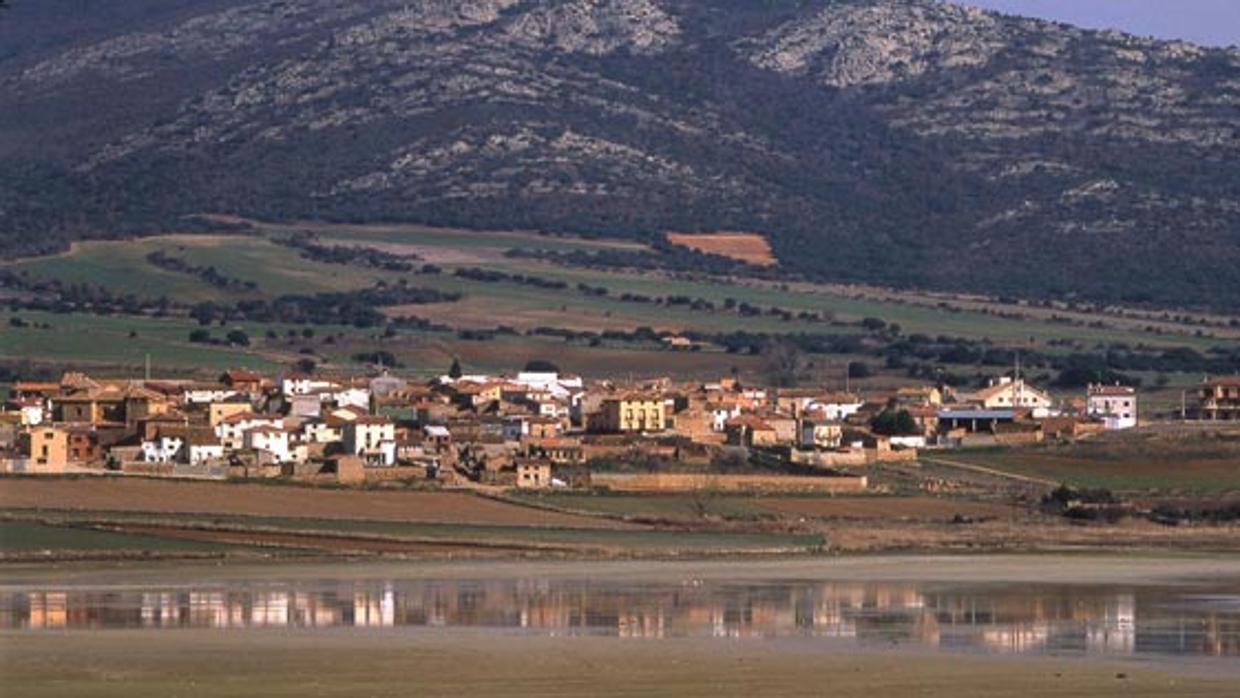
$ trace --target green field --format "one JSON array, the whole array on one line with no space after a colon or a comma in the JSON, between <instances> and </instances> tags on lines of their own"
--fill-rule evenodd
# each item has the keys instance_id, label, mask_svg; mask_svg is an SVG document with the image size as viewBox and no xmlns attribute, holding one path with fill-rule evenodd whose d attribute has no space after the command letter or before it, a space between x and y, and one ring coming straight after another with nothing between
<instances>
[{"instance_id":1,"label":"green field","mask_svg":"<svg viewBox=\"0 0 1240 698\"><path fill-rule=\"evenodd\" d=\"M1030 347L1049 354L1073 350L1050 342L1068 339L1087 349L1116 342L1207 349L1226 340L1180 334L1157 335L1118 327L1092 327L1003 318L977 311L941 308L928 301L916 303L859 298L829 287L669 277L665 274L567 268L503 255L509 249L601 249L621 243L530 234L453 231L412 226L316 227L324 242L376 244L389 251L418 254L445 271L438 275L390 272L306 260L296 250L274 244L270 238L298 230L297 226L263 228L256 234L240 236L169 235L133 241L81 243L65 255L16 262L6 266L36 278L90 283L151 299L166 296L183 304L207 300L229 303L251 296L264 297L352 289L402 279L414 285L462 293L462 301L392 309L393 314L409 314L455 328L489 329L504 324L524 331L536 327L630 331L642 325L669 331L857 334L860 328L847 324L782 319L766 315L746 317L722 310L724 299L793 311L818 312L848 324L872 316L900 325L905 334L943 335ZM756 363L739 355L688 356L633 344L569 345L560 340L510 336L483 343L462 341L450 333L403 332L382 340L366 330L317 327L315 342L287 339L284 325L240 324L254 342L250 348L192 345L185 338L197 326L186 320L17 313L22 319L52 328L7 326L13 313L0 311L0 358L133 369L141 366L149 353L156 368L213 370L238 364L264 370L290 365L310 349L316 361L351 367L353 354L383 349L419 374L435 373L457 356L471 370L508 370L531 358L555 358L572 371L617 375L683 372L688 376L709 375ZM215 287L196 276L157 268L144 258L154 249L217 270L225 276L259 284L253 293ZM478 282L451 275L459 267L480 267L564 281L571 288L557 291L511 282ZM707 299L721 308L713 312L618 300L623 293ZM607 297L588 296L575 290L578 283L608 288ZM263 339L269 330L281 336L276 340ZM321 340L329 333L338 335L330 344ZM220 337L232 328L211 328ZM830 359L840 366L848 356Z\"/></svg>"},{"instance_id":2,"label":"green field","mask_svg":"<svg viewBox=\"0 0 1240 698\"><path fill-rule=\"evenodd\" d=\"M199 327L194 321L186 319L161 319L131 316L107 316L0 310L0 358L122 367L132 370L142 368L148 354L155 372L171 369L216 369L243 365L259 370L272 369L284 363L255 349L190 343L187 338L190 331ZM229 329L242 329L256 339L269 328L283 331L286 327L238 323L226 329L210 328L221 339ZM29 324L25 327L12 327L9 323L14 316Z\"/></svg>"},{"instance_id":3,"label":"green field","mask_svg":"<svg viewBox=\"0 0 1240 698\"><path fill-rule=\"evenodd\" d=\"M161 522L183 526L206 524L243 529L257 529L350 535L368 535L416 539L421 541L502 546L549 546L617 552L630 551L648 553L709 553L719 551L803 550L823 545L822 537L815 534L637 529L628 530L557 528L526 526L414 523L251 516L213 516L209 518L185 515L170 519L156 514L98 513L89 514L41 510L38 515L68 522L104 521L149 524ZM16 550L73 549L95 532L70 528L59 528L24 522L3 522L0 526L27 526L40 531L39 544ZM149 536L130 536L117 534L116 549L142 548L137 539L154 540L152 549L184 548L195 544ZM128 548L121 544L131 538L135 540ZM14 510L10 515L21 516L23 512ZM22 529L15 529L15 537L22 535ZM54 536L63 530L62 539Z\"/></svg>"},{"instance_id":4,"label":"green field","mask_svg":"<svg viewBox=\"0 0 1240 698\"><path fill-rule=\"evenodd\" d=\"M1119 492L1147 492L1173 494L1207 494L1240 493L1240 450L1204 448L1183 445L1180 449L1148 452L1117 450L1109 453L1089 446L976 452L954 452L945 458L951 461L982 466L1006 472L1064 483L1075 487L1104 488Z\"/></svg>"},{"instance_id":5,"label":"green field","mask_svg":"<svg viewBox=\"0 0 1240 698\"><path fill-rule=\"evenodd\" d=\"M710 515L734 519L748 519L775 516L775 511L762 505L756 497L726 496L695 497L681 494L631 496L610 494L566 493L527 494L522 493L515 496L518 500L559 509L603 514L651 517L692 518L700 516L702 511Z\"/></svg>"},{"instance_id":6,"label":"green field","mask_svg":"<svg viewBox=\"0 0 1240 698\"><path fill-rule=\"evenodd\" d=\"M152 536L92 530L85 528L48 525L31 521L0 521L0 554L54 552L93 552L144 551L163 552L176 551L213 552L245 549L240 546L191 541L176 540Z\"/></svg>"}]
</instances>

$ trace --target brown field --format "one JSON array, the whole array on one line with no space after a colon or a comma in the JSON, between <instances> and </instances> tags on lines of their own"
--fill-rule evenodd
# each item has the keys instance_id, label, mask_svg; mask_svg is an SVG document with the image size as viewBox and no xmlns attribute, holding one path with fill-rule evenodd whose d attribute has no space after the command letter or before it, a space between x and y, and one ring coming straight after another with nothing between
<instances>
[{"instance_id":1,"label":"brown field","mask_svg":"<svg viewBox=\"0 0 1240 698\"><path fill-rule=\"evenodd\" d=\"M950 520L957 515L970 518L995 518L1011 516L1012 508L1001 504L920 497L862 497L848 498L792 497L775 497L761 500L762 507L787 515L826 519L878 520Z\"/></svg>"},{"instance_id":2,"label":"brown field","mask_svg":"<svg viewBox=\"0 0 1240 698\"><path fill-rule=\"evenodd\" d=\"M975 656L907 651L897 648L824 650L820 644L790 641L684 639L642 640L595 637L536 637L444 628L425 632L222 631L186 629L168 633L131 630L67 633L0 633L0 694L33 698L52 696L177 696L212 698L228 696L711 696L952 696L959 698L1006 696L1235 696L1238 677L1232 670L1208 671L1187 663L1041 657Z\"/></svg>"},{"instance_id":3,"label":"brown field","mask_svg":"<svg viewBox=\"0 0 1240 698\"><path fill-rule=\"evenodd\" d=\"M269 485L94 477L78 479L46 479L0 478L0 508L46 508L100 511L139 511L157 513L189 513L441 523L543 526L586 528L620 528L633 526L597 518L542 510L492 500L462 492L424 492L335 490Z\"/></svg>"},{"instance_id":4,"label":"brown field","mask_svg":"<svg viewBox=\"0 0 1240 698\"><path fill-rule=\"evenodd\" d=\"M773 266L778 263L766 238L760 234L741 232L693 233L675 233L669 232L666 236L668 241L673 244L688 247L697 251L726 257L757 266Z\"/></svg>"}]
</instances>

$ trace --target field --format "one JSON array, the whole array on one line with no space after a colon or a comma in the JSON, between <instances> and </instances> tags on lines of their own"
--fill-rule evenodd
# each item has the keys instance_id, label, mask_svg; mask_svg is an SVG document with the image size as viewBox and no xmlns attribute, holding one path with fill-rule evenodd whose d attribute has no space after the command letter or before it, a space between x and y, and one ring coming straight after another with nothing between
<instances>
[{"instance_id":1,"label":"field","mask_svg":"<svg viewBox=\"0 0 1240 698\"><path fill-rule=\"evenodd\" d=\"M1195 427L1168 427L1145 429L1125 435L1112 435L1068 446L1050 446L997 450L953 452L942 457L948 460L1079 487L1104 488L1119 492L1140 493L1215 495L1240 492L1240 441L1235 432L1215 432L1208 424Z\"/></svg>"},{"instance_id":2,"label":"field","mask_svg":"<svg viewBox=\"0 0 1240 698\"><path fill-rule=\"evenodd\" d=\"M29 521L0 520L0 554L25 554L64 550L91 552L116 552L120 551L141 552L196 551L219 552L243 549L234 546L210 542L177 541L165 537L47 525Z\"/></svg>"},{"instance_id":3,"label":"field","mask_svg":"<svg viewBox=\"0 0 1240 698\"><path fill-rule=\"evenodd\" d=\"M766 238L760 234L737 232L719 232L690 234L682 233L668 233L666 237L670 243L687 247L705 253L719 255L757 266L774 266L777 261Z\"/></svg>"},{"instance_id":4,"label":"field","mask_svg":"<svg viewBox=\"0 0 1240 698\"><path fill-rule=\"evenodd\" d=\"M624 524L603 519L559 513L515 505L465 493L401 491L363 491L239 483L183 482L138 478L95 478L49 479L0 477L0 509L36 509L50 507L57 509L119 512L134 511L164 514L198 514L320 518L435 523L573 527L578 528L626 528Z\"/></svg>"},{"instance_id":5,"label":"field","mask_svg":"<svg viewBox=\"0 0 1240 698\"><path fill-rule=\"evenodd\" d=\"M976 518L1009 516L1011 507L999 504L927 497L890 497L882 496L848 497L750 496L722 495L707 497L684 495L636 495L546 494L520 496L525 500L565 510L657 518L682 519L696 518L704 514L732 519L755 519L785 517L832 520L908 520L947 521L958 515Z\"/></svg>"},{"instance_id":6,"label":"field","mask_svg":"<svg viewBox=\"0 0 1240 698\"><path fill-rule=\"evenodd\" d=\"M134 241L81 243L61 256L17 261L3 266L32 278L91 283L144 298L169 297L181 302L215 301L228 304L244 298L349 290L402 279L413 285L464 294L459 302L390 308L392 315L409 314L459 329L492 329L502 324L522 332L538 327L631 331L642 326L674 332L857 333L855 323L870 317L901 325L901 331L1025 346L1050 353L1121 343L1206 350L1235 338L1232 329L1212 328L1198 337L1196 327L1148 316L1095 315L999 303L985 299L847 287L569 267L504 256L510 250L642 250L640 243L513 232L448 230L415 226L261 225L247 235L167 235ZM15 315L28 326L8 325L0 336L0 359L56 366L74 365L133 370L150 354L158 372L210 369L239 364L267 370L306 357L339 368L356 367L352 355L380 350L390 352L414 374L436 373L457 356L472 370L512 369L528 357L561 359L566 368L589 375L649 375L671 372L695 377L717 375L735 366L748 376L762 371L760 358L712 351L674 352L655 345L604 340L593 345L522 335L481 342L463 339L454 332L399 331L388 338L351 327L319 327L314 341L287 338L285 325L240 323L253 342L249 348L189 344L187 338L193 322L142 317L103 317L2 311L0 321L6 325ZM420 256L444 269L440 274L401 273L312 261L271 239L307 229L317 233L324 244L359 245ZM215 287L197 276L156 267L144 258L155 250L258 286L252 291ZM560 291L511 281L480 281L454 276L454 270L476 267L567 283ZM727 300L761 307L820 314L829 320L782 319L768 314L741 317L722 308ZM717 304L714 311L621 300L622 295L702 299ZM1195 377L1171 375L1171 384L1150 403L1166 408ZM816 381L834 380L849 356L836 355L812 368ZM607 288L607 296L580 293L577 285ZM220 337L232 327L211 329ZM1000 316L1015 311L1025 317Z\"/></svg>"}]
</instances>

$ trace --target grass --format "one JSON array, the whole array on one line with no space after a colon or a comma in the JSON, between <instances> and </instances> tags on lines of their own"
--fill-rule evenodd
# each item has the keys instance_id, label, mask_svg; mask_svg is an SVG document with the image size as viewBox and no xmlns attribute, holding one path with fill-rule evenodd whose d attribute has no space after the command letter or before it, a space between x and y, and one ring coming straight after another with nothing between
<instances>
[{"instance_id":1,"label":"grass","mask_svg":"<svg viewBox=\"0 0 1240 698\"><path fill-rule=\"evenodd\" d=\"M1240 492L1240 454L1233 452L1211 452L1184 445L1182 452L1108 452L1086 446L1079 447L951 453L950 460L987 467L1002 471L1060 482L1076 487L1102 488L1123 492L1143 492L1209 494Z\"/></svg>"},{"instance_id":2,"label":"grass","mask_svg":"<svg viewBox=\"0 0 1240 698\"><path fill-rule=\"evenodd\" d=\"M168 235L123 242L85 242L75 245L70 252L58 256L22 261L11 266L14 270L28 273L35 278L59 279L67 283L89 283L147 298L165 296L182 302L239 300L257 295L269 297L284 294L339 290L371 285L377 277L346 267L323 264L303 259L294 252L259 237ZM220 289L192 275L163 269L150 264L144 257L156 249L199 266L215 266L223 275L259 284L256 292Z\"/></svg>"},{"instance_id":3,"label":"grass","mask_svg":"<svg viewBox=\"0 0 1240 698\"><path fill-rule=\"evenodd\" d=\"M924 305L853 297L827 287L805 286L786 288L755 282L727 284L709 280L674 279L652 274L554 267L534 260L504 258L502 253L515 247L542 249L587 249L605 247L612 242L511 233L453 231L412 226L360 227L331 226L320 234L339 243L376 242L461 253L457 263L441 264L449 273L440 276L404 275L312 262L262 236L162 236L134 241L81 243L66 255L18 262L13 267L38 277L99 284L116 290L149 297L165 295L181 301L235 300L248 294L215 288L190 275L162 270L146 262L145 255L158 249L200 265L212 265L227 276L257 282L260 296L337 290L367 286L382 278L406 277L415 284L464 293L489 312L460 312L451 305L425 306L417 314L454 320L463 326L556 324L560 307L568 304L573 326L636 327L642 325L718 332L743 327L751 331L835 333L855 330L821 323L787 322L767 317L738 319L734 314L696 312L506 283L482 283L452 277L450 271L457 266L480 266L609 288L613 297L626 292L653 296L682 295L722 303L727 297L765 307L828 312L847 322L875 316L901 325L905 332L1027 343L1044 343L1052 339L1071 339L1087 344L1140 341L1149 345L1211 347L1223 340L1186 336L1154 335L1117 328L1091 328L1003 318L971 310L952 310ZM265 230L268 235L285 234L297 226Z\"/></svg>"},{"instance_id":4,"label":"grass","mask_svg":"<svg viewBox=\"0 0 1240 698\"><path fill-rule=\"evenodd\" d=\"M514 497L522 501L569 510L593 513L658 517L688 518L699 516L699 501L708 514L730 518L743 519L774 515L775 511L763 506L755 497L713 496L700 500L689 495L679 494L655 495L599 495L583 493L550 493L546 494L519 494Z\"/></svg>"},{"instance_id":5,"label":"grass","mask_svg":"<svg viewBox=\"0 0 1240 698\"><path fill-rule=\"evenodd\" d=\"M55 526L26 521L0 521L0 553L36 553L46 551L62 552L139 551L217 551L238 550L239 546L201 542L174 540L154 536L120 533L65 526Z\"/></svg>"},{"instance_id":6,"label":"grass","mask_svg":"<svg viewBox=\"0 0 1240 698\"><path fill-rule=\"evenodd\" d=\"M190 343L187 338L190 331L199 327L193 320L172 318L162 319L132 316L107 316L0 310L0 358L27 359L44 362L85 363L135 369L143 366L148 354L155 369L178 368L216 369L242 365L258 370L271 370L285 363L251 349ZM269 328L282 331L292 326L238 323L227 328L209 328L218 338L234 327L244 330L252 337L258 337ZM17 328L9 326L9 319L16 316L27 322L29 326ZM36 325L48 325L47 330ZM329 331L320 327L319 333Z\"/></svg>"},{"instance_id":7,"label":"grass","mask_svg":"<svg viewBox=\"0 0 1240 698\"><path fill-rule=\"evenodd\" d=\"M457 328L492 328L502 324L524 329L542 326L588 330L631 330L643 325L670 331L800 333L856 333L859 328L762 316L743 318L728 312L704 312L617 300L625 292L653 297L678 295L710 300L720 307L727 297L758 306L830 313L843 322L875 316L900 325L904 332L992 340L1009 345L1032 346L1050 353L1070 350L1048 344L1053 339L1070 339L1087 346L1117 342L1205 349L1224 340L1175 335L1155 335L1124 328L1083 327L1002 318L977 311L937 308L924 299L917 303L858 297L846 289L802 284L789 287L754 281L731 283L707 279L671 278L661 274L569 268L502 256L509 249L597 249L622 243L522 233L461 231L408 226L313 226L324 239L344 244L366 242L408 246L431 260L447 255L441 275L387 273L302 259L296 251L273 244L269 238L303 228L297 225L268 227L251 236L166 235L139 240L80 243L65 255L17 262L8 266L36 277L99 284L116 291L151 297L165 296L186 303L208 300L233 302L249 295L268 297L289 293L311 293L369 286L381 278L465 294L461 302L414 306L398 310ZM157 367L211 371L236 364L264 370L293 363L306 346L331 363L350 367L353 353L388 350L418 374L436 373L458 356L473 370L508 370L531 358L551 358L570 370L593 375L651 375L672 372L689 377L721 374L734 366L756 368L760 361L734 355L687 355L627 344L586 347L541 338L507 337L484 343L463 341L447 333L401 332L399 337L380 342L368 331L351 328L315 328L320 338L312 342L262 341L269 328L284 336L284 326L241 324L254 341L252 349L190 345L185 338L194 326L189 321L18 313L25 319L52 324L52 330L7 327L11 313L0 312L0 359L31 359L47 363L104 366L131 371L142 366L147 353ZM194 276L164 270L147 263L145 256L154 249L217 269L224 275L258 283L254 293L216 288ZM565 281L573 289L558 291L518 284L476 282L452 276L453 269L464 266L481 266ZM610 297L585 296L574 289L578 283L609 288ZM327 332L343 334L333 346L320 341ZM1160 395L1160 405L1175 397Z\"/></svg>"},{"instance_id":8,"label":"grass","mask_svg":"<svg viewBox=\"0 0 1240 698\"><path fill-rule=\"evenodd\" d=\"M40 516L54 516L69 521L94 521L103 520L134 523L173 522L177 525L209 524L342 534L391 536L483 544L551 545L651 552L706 552L730 550L803 549L822 545L822 537L812 534L709 532L642 529L624 530L561 528L525 526L414 523L279 517L170 515L139 513L82 513L41 510Z\"/></svg>"}]
</instances>

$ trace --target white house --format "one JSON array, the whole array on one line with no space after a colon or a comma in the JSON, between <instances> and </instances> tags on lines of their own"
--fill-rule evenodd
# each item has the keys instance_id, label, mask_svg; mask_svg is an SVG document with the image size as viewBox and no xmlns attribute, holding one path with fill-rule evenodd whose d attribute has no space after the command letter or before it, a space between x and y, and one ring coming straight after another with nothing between
<instances>
[{"instance_id":1,"label":"white house","mask_svg":"<svg viewBox=\"0 0 1240 698\"><path fill-rule=\"evenodd\" d=\"M349 453L360 456L370 465L392 466L396 459L395 424L388 418L376 416L365 416L346 423L343 427L343 439L345 450Z\"/></svg>"},{"instance_id":2,"label":"white house","mask_svg":"<svg viewBox=\"0 0 1240 698\"><path fill-rule=\"evenodd\" d=\"M860 410L864 403L860 396L850 393L840 393L825 395L810 401L803 405L803 411L819 413L820 417L829 421L843 421Z\"/></svg>"},{"instance_id":3,"label":"white house","mask_svg":"<svg viewBox=\"0 0 1240 698\"><path fill-rule=\"evenodd\" d=\"M193 385L186 387L183 393L183 402L188 405L199 405L223 402L240 395L239 391L225 386L214 384L207 384L203 385Z\"/></svg>"},{"instance_id":4,"label":"white house","mask_svg":"<svg viewBox=\"0 0 1240 698\"><path fill-rule=\"evenodd\" d=\"M281 378L280 387L282 393L285 397L309 394L314 392L334 390L340 388L340 384L334 381L302 374L290 374Z\"/></svg>"},{"instance_id":5,"label":"white house","mask_svg":"<svg viewBox=\"0 0 1240 698\"><path fill-rule=\"evenodd\" d=\"M291 433L283 427L263 426L254 427L245 431L245 447L269 453L273 461L281 463L292 462L303 462L308 458L307 450L304 444L297 444L293 441Z\"/></svg>"},{"instance_id":6,"label":"white house","mask_svg":"<svg viewBox=\"0 0 1240 698\"><path fill-rule=\"evenodd\" d=\"M230 416L221 421L215 428L217 437L226 449L232 450L241 448L245 446L245 432L260 426L278 428L283 428L283 418L255 414L251 412L245 412Z\"/></svg>"},{"instance_id":7,"label":"white house","mask_svg":"<svg viewBox=\"0 0 1240 698\"><path fill-rule=\"evenodd\" d=\"M153 463L185 463L196 465L223 457L226 450L210 428L195 429L162 429L152 438L144 440L141 445L143 461Z\"/></svg>"},{"instance_id":8,"label":"white house","mask_svg":"<svg viewBox=\"0 0 1240 698\"><path fill-rule=\"evenodd\" d=\"M1136 390L1132 387L1117 385L1098 385L1090 384L1087 389L1087 415L1102 420L1107 430L1117 430L1133 428L1138 425L1138 399Z\"/></svg>"},{"instance_id":9,"label":"white house","mask_svg":"<svg viewBox=\"0 0 1240 698\"><path fill-rule=\"evenodd\" d=\"M967 396L962 396L965 401L975 402L986 410L1027 409L1032 410L1035 417L1045 416L1053 405L1053 400L1049 394L1026 383L1023 379L1004 376L996 380L992 380L989 386Z\"/></svg>"}]
</instances>

